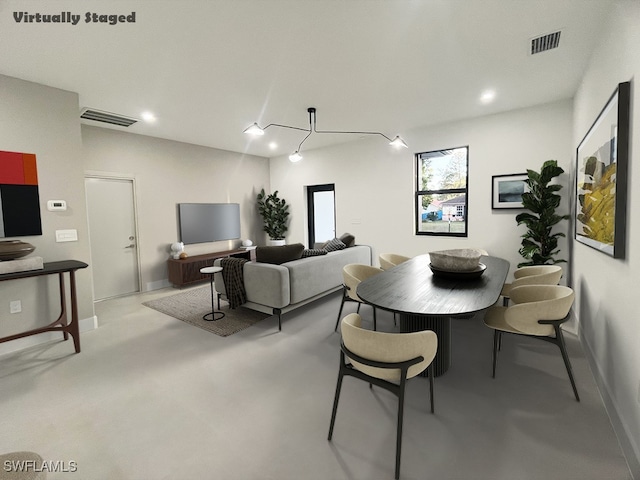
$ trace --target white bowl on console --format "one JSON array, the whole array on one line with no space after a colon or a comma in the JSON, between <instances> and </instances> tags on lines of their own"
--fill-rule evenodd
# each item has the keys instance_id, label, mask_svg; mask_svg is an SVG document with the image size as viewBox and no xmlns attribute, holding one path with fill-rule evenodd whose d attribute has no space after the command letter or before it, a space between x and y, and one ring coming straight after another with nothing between
<instances>
[{"instance_id":1,"label":"white bowl on console","mask_svg":"<svg viewBox=\"0 0 640 480\"><path fill-rule=\"evenodd\" d=\"M431 266L437 269L448 271L458 272L472 271L478 269L480 257L483 256L481 252L475 249L451 249L432 252L429 253Z\"/></svg>"}]
</instances>

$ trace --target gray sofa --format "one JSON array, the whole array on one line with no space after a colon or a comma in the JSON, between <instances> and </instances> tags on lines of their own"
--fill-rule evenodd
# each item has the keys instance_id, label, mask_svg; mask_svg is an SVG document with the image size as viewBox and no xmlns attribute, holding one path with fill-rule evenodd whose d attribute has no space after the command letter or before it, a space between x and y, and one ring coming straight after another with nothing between
<instances>
[{"instance_id":1,"label":"gray sofa","mask_svg":"<svg viewBox=\"0 0 640 480\"><path fill-rule=\"evenodd\" d=\"M281 315L336 291L341 290L343 283L342 269L346 264L355 263L372 265L372 251L370 246L356 245L342 250L330 252L325 255L302 258L277 265L268 263L246 262L243 267L244 283L246 291L247 301L243 306L251 309L278 316L278 326L281 331ZM224 281L221 273L214 273L215 289L226 301L227 297ZM221 259L217 259L213 265L220 266Z\"/></svg>"}]
</instances>

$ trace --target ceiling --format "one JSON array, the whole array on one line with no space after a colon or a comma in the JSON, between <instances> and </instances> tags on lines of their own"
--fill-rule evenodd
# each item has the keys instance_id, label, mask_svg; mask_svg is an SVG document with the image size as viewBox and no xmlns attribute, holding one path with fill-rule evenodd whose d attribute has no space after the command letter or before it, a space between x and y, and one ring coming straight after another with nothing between
<instances>
[{"instance_id":1,"label":"ceiling","mask_svg":"<svg viewBox=\"0 0 640 480\"><path fill-rule=\"evenodd\" d=\"M113 129L268 157L291 153L304 136L304 132L273 128L256 140L241 132L252 123L276 123L309 128L308 107L317 107L317 130L377 131L391 137L420 127L570 98L574 95L612 4L612 0L178 0L78 1L0 0L0 73L79 93L79 105L138 118L145 110L154 113L157 121ZM65 11L82 16L78 25L15 22L14 11L55 15ZM528 51L531 38L558 30L562 30L559 48L531 56ZM308 149L359 139L357 135L326 135L312 135L303 148ZM85 13L128 15L135 11L135 23L85 23ZM478 101L482 91L495 89L495 102L486 105ZM278 147L270 150L268 143L277 141Z\"/></svg>"}]
</instances>

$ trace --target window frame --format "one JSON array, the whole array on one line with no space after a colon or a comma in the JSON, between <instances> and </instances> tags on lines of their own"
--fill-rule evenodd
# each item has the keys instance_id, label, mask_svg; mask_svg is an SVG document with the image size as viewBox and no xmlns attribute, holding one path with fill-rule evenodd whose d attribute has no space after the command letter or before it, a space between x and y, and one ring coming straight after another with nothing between
<instances>
[{"instance_id":1,"label":"window frame","mask_svg":"<svg viewBox=\"0 0 640 480\"><path fill-rule=\"evenodd\" d=\"M415 210L414 215L415 231L415 235L428 236L463 237L468 237L469 199L469 165L470 149L467 144L462 146L426 151L416 153L414 157L414 170L415 178L414 185L415 189L414 200L414 206ZM464 188L439 189L431 190L420 190L421 155L458 150L461 149L466 149L466 179ZM454 194L465 195L465 199L464 232L439 232L421 231L420 228L422 221L421 217L422 213L421 196L426 195L433 195L435 194Z\"/></svg>"}]
</instances>

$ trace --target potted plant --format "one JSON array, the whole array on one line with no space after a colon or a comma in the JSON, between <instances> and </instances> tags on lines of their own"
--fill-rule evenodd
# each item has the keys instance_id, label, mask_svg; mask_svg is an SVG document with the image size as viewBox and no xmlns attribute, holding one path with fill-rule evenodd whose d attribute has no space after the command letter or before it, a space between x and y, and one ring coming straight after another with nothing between
<instances>
[{"instance_id":1,"label":"potted plant","mask_svg":"<svg viewBox=\"0 0 640 480\"><path fill-rule=\"evenodd\" d=\"M559 251L558 247L558 237L565 237L565 233L559 232L552 233L552 228L562 220L569 218L569 215L559 215L555 212L561 201L560 195L556 194L563 186L558 184L549 184L551 180L565 172L562 168L558 166L556 160L548 160L543 164L539 173L532 170L527 170L528 179L524 181L530 190L522 195L522 202L525 209L530 211L516 215L516 221L518 225L525 224L528 229L526 233L522 235L522 245L518 252L528 261L520 263L517 267L536 265L555 264L567 261L563 259L556 259L555 256Z\"/></svg>"},{"instance_id":2,"label":"potted plant","mask_svg":"<svg viewBox=\"0 0 640 480\"><path fill-rule=\"evenodd\" d=\"M263 229L269 236L272 245L283 245L286 231L288 230L287 221L289 214L288 210L289 206L284 199L278 198L278 190L268 196L263 189L257 196L257 200L258 210L263 219L264 225Z\"/></svg>"}]
</instances>

